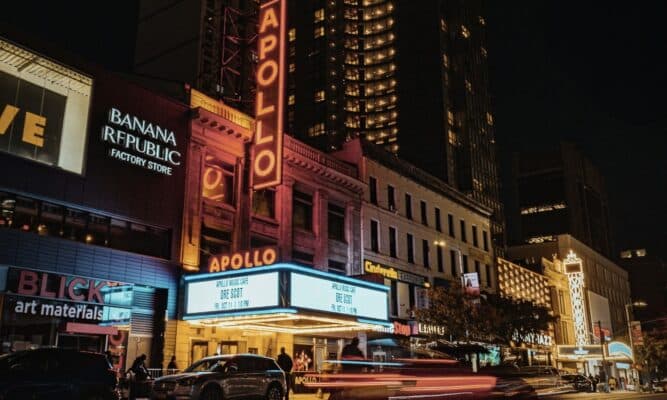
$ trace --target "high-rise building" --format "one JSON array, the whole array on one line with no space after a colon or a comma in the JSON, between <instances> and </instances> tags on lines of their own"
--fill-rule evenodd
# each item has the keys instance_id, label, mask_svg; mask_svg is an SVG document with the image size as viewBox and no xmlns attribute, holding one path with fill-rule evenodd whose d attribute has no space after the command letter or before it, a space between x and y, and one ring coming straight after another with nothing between
<instances>
[{"instance_id":1,"label":"high-rise building","mask_svg":"<svg viewBox=\"0 0 667 400\"><path fill-rule=\"evenodd\" d=\"M494 248L504 244L502 207L500 201L493 122L488 85L485 21L480 0L445 0L422 2L411 0L321 0L293 1L287 2L288 12L284 129L287 133L327 151L337 149L348 139L361 136L425 170L494 211L492 231ZM186 82L210 96L252 114L254 67L256 57L254 35L257 2L248 0L205 0L177 3L166 8L154 1L143 0L140 8L135 70L162 85L159 77L166 76L175 81L171 88L177 94L182 91L177 82Z\"/></svg>"},{"instance_id":2,"label":"high-rise building","mask_svg":"<svg viewBox=\"0 0 667 400\"><path fill-rule=\"evenodd\" d=\"M613 247L607 194L603 178L598 169L572 143L562 143L557 147L539 151L516 153L513 159L512 178L508 183L509 200L507 204L508 226L508 236L512 244L537 243L556 240L557 235L570 234L597 251L611 258Z\"/></svg>"},{"instance_id":3,"label":"high-rise building","mask_svg":"<svg viewBox=\"0 0 667 400\"><path fill-rule=\"evenodd\" d=\"M647 321L647 329L657 328L661 326L667 329L667 285L667 263L659 257L643 249L630 249L621 251L619 263L628 273L630 281L633 304L628 306L635 320Z\"/></svg>"},{"instance_id":4,"label":"high-rise building","mask_svg":"<svg viewBox=\"0 0 667 400\"><path fill-rule=\"evenodd\" d=\"M325 148L338 148L347 139L362 136L436 176L494 211L493 224L494 244L503 245L503 222L497 173L493 120L488 90L487 51L485 44L485 22L480 1L445 0L424 2L401 0L348 0L337 2L319 0L306 3L291 2L288 56L286 132Z\"/></svg>"}]
</instances>

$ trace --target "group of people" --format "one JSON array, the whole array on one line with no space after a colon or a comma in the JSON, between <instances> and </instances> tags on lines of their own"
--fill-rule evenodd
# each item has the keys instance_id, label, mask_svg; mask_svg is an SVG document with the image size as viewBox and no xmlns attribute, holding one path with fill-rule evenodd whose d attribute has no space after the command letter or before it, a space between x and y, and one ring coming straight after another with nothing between
<instances>
[{"instance_id":1,"label":"group of people","mask_svg":"<svg viewBox=\"0 0 667 400\"><path fill-rule=\"evenodd\" d=\"M600 390L607 393L611 390L618 390L616 389L625 390L626 388L626 383L625 378L621 377L617 380L615 377L611 376L607 379L606 373L603 369L600 373L594 376L590 375L588 377L591 382L591 391L596 392L600 383L604 384Z\"/></svg>"},{"instance_id":2,"label":"group of people","mask_svg":"<svg viewBox=\"0 0 667 400\"><path fill-rule=\"evenodd\" d=\"M286 352L284 347L281 347L280 352L277 358L277 363L285 373L287 386L287 390L285 396L285 400L289 400L289 393L292 383L291 373L294 366L294 363L292 359ZM363 353L359 348L359 339L355 337L352 341L343 348L341 355L341 361L343 361L343 369L351 369L346 366L345 361L361 360L365 358ZM295 370L297 371L302 370L301 365L305 362L300 360L305 357L309 360L305 363L306 367L311 360L305 353L305 351L301 351L297 356L297 362L301 366Z\"/></svg>"}]
</instances>

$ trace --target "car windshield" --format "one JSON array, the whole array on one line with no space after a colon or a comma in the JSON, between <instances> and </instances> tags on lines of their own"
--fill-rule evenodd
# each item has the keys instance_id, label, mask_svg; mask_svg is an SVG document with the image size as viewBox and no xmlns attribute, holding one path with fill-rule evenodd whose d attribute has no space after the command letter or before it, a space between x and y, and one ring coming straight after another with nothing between
<instances>
[{"instance_id":1,"label":"car windshield","mask_svg":"<svg viewBox=\"0 0 667 400\"><path fill-rule=\"evenodd\" d=\"M213 371L216 367L220 366L220 367L224 365L230 358L213 358L211 359L203 359L196 362L189 366L184 372L196 372Z\"/></svg>"}]
</instances>

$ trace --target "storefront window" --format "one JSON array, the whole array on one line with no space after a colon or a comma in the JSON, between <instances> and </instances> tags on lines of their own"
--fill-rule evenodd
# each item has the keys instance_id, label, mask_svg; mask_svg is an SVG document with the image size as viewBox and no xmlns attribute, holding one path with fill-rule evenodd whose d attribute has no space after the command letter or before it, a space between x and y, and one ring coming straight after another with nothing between
<instances>
[{"instance_id":1,"label":"storefront window","mask_svg":"<svg viewBox=\"0 0 667 400\"><path fill-rule=\"evenodd\" d=\"M170 258L171 232L165 229L126 221L49 202L16 195L9 193L0 192L0 226L35 233L42 236L52 236L97 245L153 256L165 258Z\"/></svg>"},{"instance_id":2,"label":"storefront window","mask_svg":"<svg viewBox=\"0 0 667 400\"><path fill-rule=\"evenodd\" d=\"M275 219L275 190L269 189L265 189L253 192L253 202L252 200L253 213L256 215L265 217Z\"/></svg>"},{"instance_id":3,"label":"storefront window","mask_svg":"<svg viewBox=\"0 0 667 400\"><path fill-rule=\"evenodd\" d=\"M234 166L218 159L211 155L207 155L206 159L202 185L203 189L203 197L206 199L231 205L234 205Z\"/></svg>"}]
</instances>

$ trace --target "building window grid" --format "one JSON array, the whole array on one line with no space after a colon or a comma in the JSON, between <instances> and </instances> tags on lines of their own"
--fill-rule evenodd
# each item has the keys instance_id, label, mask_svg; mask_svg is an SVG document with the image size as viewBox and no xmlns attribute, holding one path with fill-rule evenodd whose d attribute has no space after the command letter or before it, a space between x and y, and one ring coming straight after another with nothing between
<instances>
[{"instance_id":1,"label":"building window grid","mask_svg":"<svg viewBox=\"0 0 667 400\"><path fill-rule=\"evenodd\" d=\"M427 226L428 226L427 209L427 204L425 201L421 200L420 203L421 221L422 225Z\"/></svg>"},{"instance_id":2,"label":"building window grid","mask_svg":"<svg viewBox=\"0 0 667 400\"><path fill-rule=\"evenodd\" d=\"M411 220L413 219L412 206L412 197L409 193L405 193L405 215L407 219Z\"/></svg>"},{"instance_id":3,"label":"building window grid","mask_svg":"<svg viewBox=\"0 0 667 400\"><path fill-rule=\"evenodd\" d=\"M414 238L412 234L408 233L407 235L406 233L407 256L407 261L410 263L415 263L414 252Z\"/></svg>"},{"instance_id":4,"label":"building window grid","mask_svg":"<svg viewBox=\"0 0 667 400\"><path fill-rule=\"evenodd\" d=\"M425 239L422 239L422 258L423 266L430 269L430 254L429 241Z\"/></svg>"}]
</instances>

